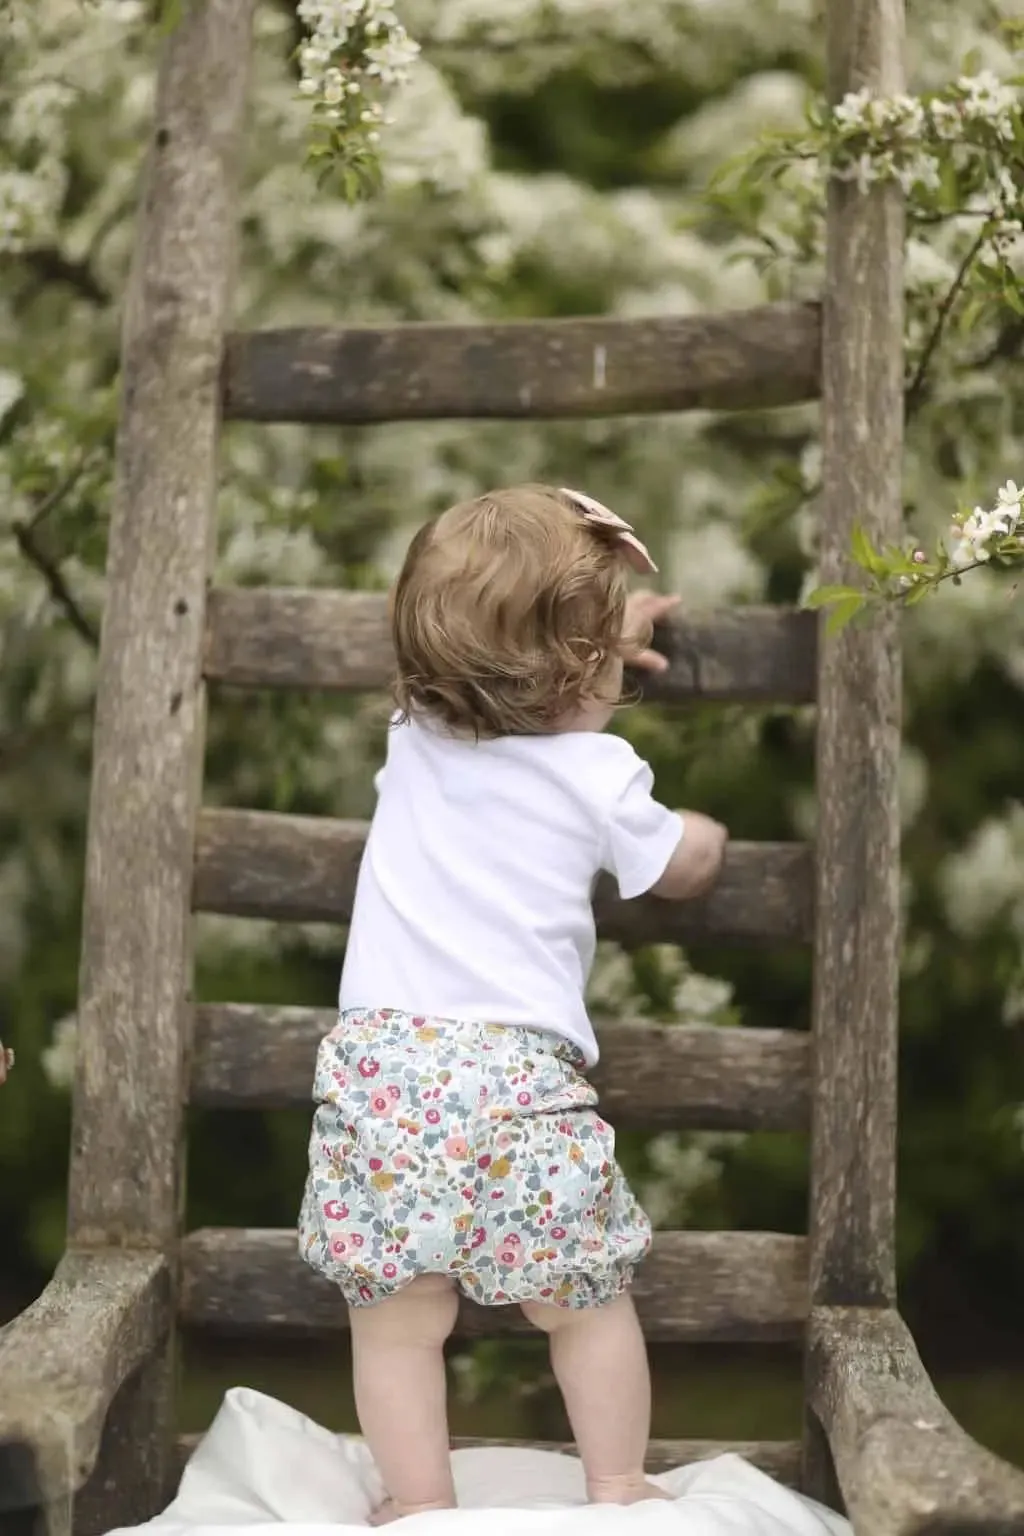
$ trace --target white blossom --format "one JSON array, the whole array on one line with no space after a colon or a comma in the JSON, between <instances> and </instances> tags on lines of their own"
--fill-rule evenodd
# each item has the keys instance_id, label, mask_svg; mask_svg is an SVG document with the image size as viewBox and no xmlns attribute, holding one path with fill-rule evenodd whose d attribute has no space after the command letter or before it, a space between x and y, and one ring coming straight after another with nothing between
<instances>
[{"instance_id":1,"label":"white blossom","mask_svg":"<svg viewBox=\"0 0 1024 1536\"><path fill-rule=\"evenodd\" d=\"M1000 515L1004 515L1004 510L1010 528L1016 528L1022 515L1022 502L1024 502L1024 488L1017 486L1015 482L1011 480L1000 487L997 493L997 509L1005 509L1000 511Z\"/></svg>"},{"instance_id":2,"label":"white blossom","mask_svg":"<svg viewBox=\"0 0 1024 1536\"><path fill-rule=\"evenodd\" d=\"M78 1021L76 1015L70 1014L61 1019L54 1025L50 1043L41 1053L41 1062L44 1074L52 1086L60 1090L67 1091L71 1089L75 1076L77 1053Z\"/></svg>"},{"instance_id":3,"label":"white blossom","mask_svg":"<svg viewBox=\"0 0 1024 1536\"><path fill-rule=\"evenodd\" d=\"M8 369L0 369L0 422L1 424L11 409L22 397L24 392L24 381L18 374ZM0 484L0 499L7 500L11 494L11 490L4 488Z\"/></svg>"},{"instance_id":4,"label":"white blossom","mask_svg":"<svg viewBox=\"0 0 1024 1536\"><path fill-rule=\"evenodd\" d=\"M847 94L832 111L831 122L834 140L825 152L825 163L838 178L854 181L862 193L881 181L896 180L907 194L917 188L931 192L941 187L941 163L935 147L950 143L966 149L971 131L989 131L1005 143L1013 143L1020 118L1021 100L1019 89L1000 80L991 70L981 70L977 75L960 77L951 87L925 100L903 93L890 97L880 96L865 88ZM1018 212L1020 199L1012 179L1004 168L999 187L999 208L1008 215Z\"/></svg>"},{"instance_id":5,"label":"white blossom","mask_svg":"<svg viewBox=\"0 0 1024 1536\"><path fill-rule=\"evenodd\" d=\"M673 1006L680 1019L707 1020L720 1013L730 1005L733 993L732 985L721 978L704 976L694 972L687 972L680 981L673 994Z\"/></svg>"},{"instance_id":6,"label":"white blossom","mask_svg":"<svg viewBox=\"0 0 1024 1536\"><path fill-rule=\"evenodd\" d=\"M673 538L667 573L672 590L678 591L686 602L703 607L712 607L761 596L763 579L758 563L746 547L735 523L718 518L679 533ZM684 498L695 490L695 476L680 486L680 495Z\"/></svg>"},{"instance_id":7,"label":"white blossom","mask_svg":"<svg viewBox=\"0 0 1024 1536\"><path fill-rule=\"evenodd\" d=\"M638 1195L655 1228L677 1225L685 1220L694 1195L721 1178L723 1153L743 1142L744 1136L738 1133L704 1133L685 1137L672 1133L664 1133L653 1138L646 1151L652 1173L638 1182Z\"/></svg>"},{"instance_id":8,"label":"white blossom","mask_svg":"<svg viewBox=\"0 0 1024 1536\"><path fill-rule=\"evenodd\" d=\"M73 100L74 93L68 84L62 81L43 79L33 84L29 83L18 95L13 102L7 126L8 140L17 151L30 146L49 143L51 149L56 121Z\"/></svg>"},{"instance_id":9,"label":"white blossom","mask_svg":"<svg viewBox=\"0 0 1024 1536\"><path fill-rule=\"evenodd\" d=\"M386 181L394 187L430 185L447 194L465 193L488 169L489 147L484 123L463 111L448 83L436 69L424 62L393 100L391 120L382 134L382 156Z\"/></svg>"},{"instance_id":10,"label":"white blossom","mask_svg":"<svg viewBox=\"0 0 1024 1536\"><path fill-rule=\"evenodd\" d=\"M1013 87L999 80L991 70L983 70L977 74L959 77L955 88L962 102L964 112L967 116L992 123L1003 135L1008 125L1012 139L1012 116L1018 104L1018 93Z\"/></svg>"},{"instance_id":11,"label":"white blossom","mask_svg":"<svg viewBox=\"0 0 1024 1536\"><path fill-rule=\"evenodd\" d=\"M374 155L380 143L380 129L386 120L385 103L394 89L409 84L421 50L396 15L394 0L299 0L298 15L310 34L300 53L300 94L312 103L315 122L323 121L343 134L340 144L334 142L331 152L351 155L357 142Z\"/></svg>"},{"instance_id":12,"label":"white blossom","mask_svg":"<svg viewBox=\"0 0 1024 1536\"><path fill-rule=\"evenodd\" d=\"M1004 816L987 820L977 829L963 849L948 859L943 872L942 885L949 921L953 929L967 938L976 936L999 917L1010 913L1024 936L1024 838L1024 804L1018 802L1012 805Z\"/></svg>"},{"instance_id":13,"label":"white blossom","mask_svg":"<svg viewBox=\"0 0 1024 1536\"><path fill-rule=\"evenodd\" d=\"M956 277L957 265L934 241L912 234L907 239L905 251L905 269L906 281L909 288L920 290L927 287L946 290Z\"/></svg>"},{"instance_id":14,"label":"white blossom","mask_svg":"<svg viewBox=\"0 0 1024 1536\"><path fill-rule=\"evenodd\" d=\"M961 569L978 562L985 563L993 557L993 541L1004 539L1016 532L1021 519L1023 492L1011 481L999 489L996 506L990 509L977 506L969 516L953 524L950 530L950 558L954 568Z\"/></svg>"}]
</instances>

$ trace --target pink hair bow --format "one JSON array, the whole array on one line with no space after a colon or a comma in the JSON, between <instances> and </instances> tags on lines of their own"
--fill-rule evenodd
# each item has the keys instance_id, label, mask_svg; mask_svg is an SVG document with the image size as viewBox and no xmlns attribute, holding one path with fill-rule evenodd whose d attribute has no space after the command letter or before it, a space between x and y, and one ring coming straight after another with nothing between
<instances>
[{"instance_id":1,"label":"pink hair bow","mask_svg":"<svg viewBox=\"0 0 1024 1536\"><path fill-rule=\"evenodd\" d=\"M579 492L563 487L561 492L572 501L586 521L608 529L616 536L617 541L622 547L623 557L634 571L640 574L656 574L658 569L647 548L634 533L632 526L601 503Z\"/></svg>"}]
</instances>

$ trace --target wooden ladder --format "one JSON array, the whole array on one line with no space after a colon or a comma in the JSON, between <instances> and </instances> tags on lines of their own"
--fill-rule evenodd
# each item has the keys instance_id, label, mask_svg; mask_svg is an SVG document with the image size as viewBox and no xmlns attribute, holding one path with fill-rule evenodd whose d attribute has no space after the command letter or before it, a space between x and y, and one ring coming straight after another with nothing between
<instances>
[{"instance_id":1,"label":"wooden ladder","mask_svg":"<svg viewBox=\"0 0 1024 1536\"><path fill-rule=\"evenodd\" d=\"M854 517L878 540L899 537L902 397L902 210L896 189L831 188L824 302L700 318L228 334L236 231L236 184L254 0L192 0L166 46L123 335L123 390L95 728L66 1254L42 1298L0 1334L0 1532L91 1533L149 1518L170 1496L175 1465L171 1356L175 1327L305 1334L343 1330L346 1314L334 1291L298 1261L291 1231L181 1230L184 1105L272 1107L308 1103L315 1044L332 1019L318 1010L192 1005L192 912L345 922L366 832L361 824L201 807L206 682L273 688L380 689L391 662L383 599L359 593L210 589L220 420L367 422L449 417L551 417L777 404L822 395L824 420L823 580L842 579ZM897 784L901 676L896 621L886 616L820 646L810 615L767 608L679 618L665 639L673 665L649 697L817 703L818 813L816 855L792 845L734 845L718 890L699 905L598 899L601 932L622 942L793 941L814 943L813 1034L620 1023L601 1030L600 1089L611 1116L624 1126L809 1129L813 1151L809 1234L659 1232L636 1292L650 1340L807 1341L805 1441L734 1446L769 1471L845 1506L862 1536L909 1532L1024 1532L1024 1478L967 1439L937 1399L895 1308L894 1179L899 883ZM901 0L830 0L829 91L903 89ZM466 1307L459 1322L464 1334L520 1329L518 1310ZM653 1465L681 1464L721 1447L673 1440L652 1447Z\"/></svg>"}]
</instances>

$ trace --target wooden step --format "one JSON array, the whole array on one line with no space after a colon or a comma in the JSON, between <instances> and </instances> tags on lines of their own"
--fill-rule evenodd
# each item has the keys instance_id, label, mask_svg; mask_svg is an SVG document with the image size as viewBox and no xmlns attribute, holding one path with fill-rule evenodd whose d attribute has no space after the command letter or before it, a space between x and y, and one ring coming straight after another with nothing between
<instances>
[{"instance_id":1,"label":"wooden step","mask_svg":"<svg viewBox=\"0 0 1024 1536\"><path fill-rule=\"evenodd\" d=\"M384 594L320 589L212 588L207 603L204 675L211 681L239 687L372 691L387 688L392 677L393 653ZM646 700L657 702L737 702L802 704L814 701L816 689L817 620L812 612L777 606L752 606L680 615L657 631L657 645L671 663L665 675L636 678Z\"/></svg>"},{"instance_id":2,"label":"wooden step","mask_svg":"<svg viewBox=\"0 0 1024 1536\"><path fill-rule=\"evenodd\" d=\"M809 1036L797 1031L718 1027L711 1025L667 1025L643 1021L597 1023L601 1059L591 1075L604 1111L619 1129L805 1130L809 1123ZM336 1021L335 1010L226 1004L196 1007L189 1102L206 1107L273 1109L309 1104L317 1046Z\"/></svg>"},{"instance_id":3,"label":"wooden step","mask_svg":"<svg viewBox=\"0 0 1024 1536\"><path fill-rule=\"evenodd\" d=\"M801 1445L799 1441L727 1441L704 1439L656 1439L649 1442L646 1470L653 1475L727 1454L738 1455L781 1483L799 1489L801 1473ZM484 1448L532 1449L576 1456L573 1442L541 1441L468 1437L452 1437L453 1450ZM176 1475L179 1479L189 1459L203 1437L198 1434L178 1435L175 1444Z\"/></svg>"},{"instance_id":4,"label":"wooden step","mask_svg":"<svg viewBox=\"0 0 1024 1536\"><path fill-rule=\"evenodd\" d=\"M198 911L282 921L321 921L345 924L350 920L358 871L368 830L367 823L243 810L207 808L200 814L195 853L193 908ZM723 871L711 892L699 901L675 903L651 897L625 902L618 900L610 880L601 882L595 904L599 935L633 948L652 943L692 943L811 942L813 927L813 863L810 850L802 844L731 842Z\"/></svg>"},{"instance_id":5,"label":"wooden step","mask_svg":"<svg viewBox=\"0 0 1024 1536\"><path fill-rule=\"evenodd\" d=\"M267 330L233 335L227 339L223 370L223 410L226 418L271 422L351 424L444 419L545 419L616 416L697 409L720 410L764 409L818 398L820 391L820 309L814 304L781 303L719 314L626 319L598 317L460 325L425 323L370 327Z\"/></svg>"},{"instance_id":6,"label":"wooden step","mask_svg":"<svg viewBox=\"0 0 1024 1536\"><path fill-rule=\"evenodd\" d=\"M806 1239L797 1236L744 1232L668 1232L656 1234L651 1254L638 1270L633 1293L646 1336L656 1342L789 1342L801 1338L807 1315ZM318 1336L347 1330L347 1311L336 1288L300 1260L293 1230L205 1229L187 1234L181 1249L180 1313L184 1324L224 1334ZM517 1306L481 1307L466 1301L461 1308L457 1333L463 1337L532 1332Z\"/></svg>"}]
</instances>

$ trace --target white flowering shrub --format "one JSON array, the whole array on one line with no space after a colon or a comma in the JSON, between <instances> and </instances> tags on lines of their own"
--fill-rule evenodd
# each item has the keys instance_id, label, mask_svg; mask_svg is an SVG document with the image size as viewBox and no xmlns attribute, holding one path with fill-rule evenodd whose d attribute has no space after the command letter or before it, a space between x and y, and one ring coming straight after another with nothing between
<instances>
[{"instance_id":1,"label":"white flowering shrub","mask_svg":"<svg viewBox=\"0 0 1024 1536\"><path fill-rule=\"evenodd\" d=\"M894 600L910 606L921 601L949 579L958 584L966 572L989 566L1013 571L1024 561L1024 524L1022 520L1023 490L1010 480L998 490L994 506L960 511L951 523L947 541L940 541L931 556L922 548L913 546L876 549L861 529L856 532L851 553L867 578L861 586L827 585L815 588L807 597L808 606L830 609L828 628L833 632L878 601Z\"/></svg>"},{"instance_id":2,"label":"white flowering shrub","mask_svg":"<svg viewBox=\"0 0 1024 1536\"><path fill-rule=\"evenodd\" d=\"M386 124L384 98L391 89L406 84L420 51L396 15L393 0L299 0L298 17L310 34L300 50L301 77L299 89L312 103L314 133L310 153L313 164L324 172L320 179L340 173L340 187L350 201L374 186L382 127Z\"/></svg>"},{"instance_id":3,"label":"white flowering shrub","mask_svg":"<svg viewBox=\"0 0 1024 1536\"><path fill-rule=\"evenodd\" d=\"M962 858L987 821L1005 825L1021 780L1019 708L1024 679L1024 611L997 572L1021 526L993 488L1020 479L1024 450L1023 322L1018 310L1020 146L1014 37L993 25L987 0L922 0L911 9L910 93L894 105L856 98L828 117L815 104L822 42L811 0L421 0L264 3L259 6L240 218L239 326L378 324L576 314L690 314L820 291L825 177L896 178L909 198L906 494L913 537L884 590L950 569L943 602L915 604L906 619L907 760L920 764L905 825L905 1135L929 1136L927 1167L970 1166L982 1191L993 1168L1024 1166L1011 1112L1024 1093L1012 1046L1020 1013L1015 896L995 905L978 936L954 926L950 879L968 907L985 868ZM0 1118L0 1220L22 1258L50 1264L59 1248L69 1075L75 998L81 868L116 397L118 323L161 35L144 0L0 0L0 1036L19 1054ZM688 605L801 600L814 588L820 458L815 404L767 413L561 423L408 423L365 430L225 427L216 580L379 587L393 574L415 522L488 484L538 477L585 486L635 521ZM380 702L213 695L204 791L209 802L364 817L384 739ZM739 837L789 838L812 826L812 714L791 709L644 711L625 712L619 725L653 761L664 798L721 814ZM633 1175L660 1222L710 1219L795 1230L804 1216L803 1150L781 1138L667 1137L625 1146ZM807 962L792 956L635 957L601 949L590 999L596 1015L806 1025ZM198 931L200 995L332 1004L343 935L204 917ZM268 1120L263 1150L232 1183L213 1126L200 1121L190 1162L193 1217L290 1222L308 1124L301 1115ZM911 1165L901 1180L911 1256L925 1252L940 1197ZM1024 1274L1017 1237L993 1219L1007 1246L982 1252L990 1271ZM929 1066L937 1053L960 1096L945 1105ZM711 183L725 150L741 157Z\"/></svg>"},{"instance_id":4,"label":"white flowering shrub","mask_svg":"<svg viewBox=\"0 0 1024 1536\"><path fill-rule=\"evenodd\" d=\"M804 131L777 130L718 172L717 187L722 206L741 219L755 242L754 260L777 283L790 281L793 270L821 269L825 185L830 177L853 182L861 193L892 180L904 192L910 237L908 255L908 415L912 424L937 354L954 322L973 341L979 329L1005 327L1009 317L1024 318L1024 123L1021 88L984 69L922 96L877 97L865 88L846 97L832 110L812 102ZM1015 567L1024 557L1024 543L1019 532L1021 493L1012 479L999 490L994 505L960 510L931 555L910 537L903 547L875 551L861 533L851 552L868 579L859 586L814 587L807 593L811 606L828 607L833 631L878 600L915 604L947 580L984 565ZM817 495L819 470L816 445L810 444L801 462L801 476L788 487L806 501ZM768 218L772 184L784 184L789 195L780 218ZM1020 26L1005 28L1011 44L1020 42Z\"/></svg>"}]
</instances>

